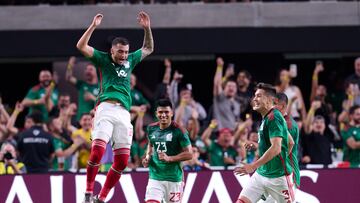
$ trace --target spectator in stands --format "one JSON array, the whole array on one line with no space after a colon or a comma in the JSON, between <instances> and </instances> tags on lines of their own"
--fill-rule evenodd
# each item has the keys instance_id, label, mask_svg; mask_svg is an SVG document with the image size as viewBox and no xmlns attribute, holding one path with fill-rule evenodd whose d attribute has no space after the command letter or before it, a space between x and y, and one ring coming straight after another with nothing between
<instances>
[{"instance_id":1,"label":"spectator in stands","mask_svg":"<svg viewBox=\"0 0 360 203\"><path fill-rule=\"evenodd\" d=\"M19 102L16 102L15 108L10 117L6 125L6 133L4 137L0 138L0 143L2 139L5 140L5 139L14 143L16 143L14 136L18 134L19 132L19 130L16 126L15 128L15 123L19 114L20 113L22 112L24 108L22 104L18 101ZM33 123L32 119L26 118L25 121L25 128L27 129L31 127L34 123Z\"/></svg>"},{"instance_id":2,"label":"spectator in stands","mask_svg":"<svg viewBox=\"0 0 360 203\"><path fill-rule=\"evenodd\" d=\"M193 154L193 158L190 160L184 161L183 164L183 170L188 171L201 171L201 170L209 168L210 166L206 161L200 158L200 154L198 148L195 146L193 146L192 149Z\"/></svg>"},{"instance_id":3,"label":"spectator in stands","mask_svg":"<svg viewBox=\"0 0 360 203\"><path fill-rule=\"evenodd\" d=\"M350 123L352 124L347 128L347 129L342 132L342 135L344 143L344 151L343 160L346 161L350 162L350 166L353 167L360 167L360 106L356 105L352 107L351 107L349 112L351 119Z\"/></svg>"},{"instance_id":4,"label":"spectator in stands","mask_svg":"<svg viewBox=\"0 0 360 203\"><path fill-rule=\"evenodd\" d=\"M65 170L69 170L71 166L71 160L66 158L71 156L78 148L80 146L86 141L81 137L80 136L76 137L72 140L69 133L66 129L63 128L62 120L59 118L50 118L48 124L48 128L53 137L52 141L53 141L54 148L55 154L55 158L53 159L52 166L53 169L59 171Z\"/></svg>"},{"instance_id":5,"label":"spectator in stands","mask_svg":"<svg viewBox=\"0 0 360 203\"><path fill-rule=\"evenodd\" d=\"M327 165L332 163L331 152L332 143L334 140L334 136L329 131L325 131L326 126L324 117L320 115L314 116L316 110L320 108L322 102L318 101L313 101L304 124L304 128L306 135L304 135L302 140L303 154L302 162L306 164L308 163L315 164L323 164Z\"/></svg>"},{"instance_id":6,"label":"spectator in stands","mask_svg":"<svg viewBox=\"0 0 360 203\"><path fill-rule=\"evenodd\" d=\"M358 84L354 83L347 83L346 86L346 91L347 99L345 99L342 103L342 111L339 115L338 118L338 122L340 123L349 124L350 121L349 116L349 111L352 106L356 105L360 105L360 96L359 98L360 93Z\"/></svg>"},{"instance_id":7,"label":"spectator in stands","mask_svg":"<svg viewBox=\"0 0 360 203\"><path fill-rule=\"evenodd\" d=\"M360 57L359 57L355 59L354 64L354 70L355 72L347 77L345 80L345 84L350 83L357 84L359 88L360 86Z\"/></svg>"},{"instance_id":8,"label":"spectator in stands","mask_svg":"<svg viewBox=\"0 0 360 203\"><path fill-rule=\"evenodd\" d=\"M136 116L139 111L143 111L146 112L150 107L150 105L148 101L143 95L140 91L135 88L137 83L137 79L135 75L131 73L130 80L131 95L132 103L131 109L130 111Z\"/></svg>"},{"instance_id":9,"label":"spectator in stands","mask_svg":"<svg viewBox=\"0 0 360 203\"><path fill-rule=\"evenodd\" d=\"M129 168L135 168L140 166L141 165L141 161L146 150L147 149L148 141L145 135L144 124L143 125L144 119L145 110L141 110L140 112L139 110L135 123L135 139L132 145L131 146L131 164L128 165Z\"/></svg>"},{"instance_id":10,"label":"spectator in stands","mask_svg":"<svg viewBox=\"0 0 360 203\"><path fill-rule=\"evenodd\" d=\"M8 133L7 124L10 117L1 101L0 102L0 143L8 137Z\"/></svg>"},{"instance_id":11,"label":"spectator in stands","mask_svg":"<svg viewBox=\"0 0 360 203\"><path fill-rule=\"evenodd\" d=\"M196 117L196 119L200 120L204 120L207 116L206 112L204 108L199 102L195 101L192 95L192 88L188 83L187 87L182 88L180 91L180 101L177 96L175 96L171 97L176 99L173 101L176 105L175 116L175 120L179 125L186 126L189 120L192 118ZM175 94L172 91L171 94Z\"/></svg>"},{"instance_id":12,"label":"spectator in stands","mask_svg":"<svg viewBox=\"0 0 360 203\"><path fill-rule=\"evenodd\" d=\"M217 58L217 67L216 72L214 77L213 92L213 116L218 122L218 129L227 128L231 129L232 132L235 128L237 123L240 119L240 104L235 99L236 94L237 90L237 85L235 81L229 79L225 82L223 88L222 78L222 74L223 70L224 62L222 58Z\"/></svg>"},{"instance_id":13,"label":"spectator in stands","mask_svg":"<svg viewBox=\"0 0 360 203\"><path fill-rule=\"evenodd\" d=\"M165 69L164 74L162 82L157 85L154 98L156 102L158 99L169 98L170 81L171 77L171 72L172 68L171 67L171 63L170 59L166 58L164 59L164 63Z\"/></svg>"},{"instance_id":14,"label":"spectator in stands","mask_svg":"<svg viewBox=\"0 0 360 203\"><path fill-rule=\"evenodd\" d=\"M0 147L1 147L0 152L0 175L11 174L21 174L26 172L26 170L25 165L21 162L18 161L17 158L15 147L9 142L4 142Z\"/></svg>"},{"instance_id":15,"label":"spectator in stands","mask_svg":"<svg viewBox=\"0 0 360 203\"><path fill-rule=\"evenodd\" d=\"M79 121L83 113L90 113L91 110L95 107L95 103L98 95L99 93L98 80L95 66L91 64L87 64L84 71L84 80L80 80L76 78L73 74L73 68L75 65L76 58L72 56L69 60L67 67L66 76L66 80L77 88L78 92L78 108L77 113L76 120Z\"/></svg>"},{"instance_id":16,"label":"spectator in stands","mask_svg":"<svg viewBox=\"0 0 360 203\"><path fill-rule=\"evenodd\" d=\"M250 105L251 99L253 95L253 88L250 86L251 84L252 77L250 73L246 70L242 70L238 73L236 83L237 81L237 91L236 100L240 103L241 109L241 114L243 119L245 119L247 113L248 115L251 111L251 107Z\"/></svg>"},{"instance_id":17,"label":"spectator in stands","mask_svg":"<svg viewBox=\"0 0 360 203\"><path fill-rule=\"evenodd\" d=\"M247 157L254 154L254 151L248 153L245 148L245 144L249 142L250 134L253 122L253 121L250 115L249 114L245 121L239 124L236 129L234 133L234 138L235 147L238 153L237 162L238 165L241 161L244 161L253 160L253 157Z\"/></svg>"},{"instance_id":18,"label":"spectator in stands","mask_svg":"<svg viewBox=\"0 0 360 203\"><path fill-rule=\"evenodd\" d=\"M291 78L296 76L292 75L289 70L285 69L282 69L279 74L279 77L277 82L276 87L277 92L285 93L289 99L289 103L288 106L289 110L288 111L292 117L297 117L306 118L306 110L302 94L300 89L296 86L291 84Z\"/></svg>"},{"instance_id":19,"label":"spectator in stands","mask_svg":"<svg viewBox=\"0 0 360 203\"><path fill-rule=\"evenodd\" d=\"M34 110L38 110L42 112L44 121L48 121L48 112L55 106L53 105L57 105L58 97L58 91L53 81L51 72L48 70L42 70L39 75L39 84L34 86L30 89L22 102L22 103L25 107L29 107L29 114L31 114Z\"/></svg>"},{"instance_id":20,"label":"spectator in stands","mask_svg":"<svg viewBox=\"0 0 360 203\"><path fill-rule=\"evenodd\" d=\"M50 159L54 152L54 148L53 144L52 135L47 132L43 130L43 113L38 111L34 111L29 117L31 117L35 124L30 128L26 130L19 134L18 145L18 149L20 153L21 160L22 160L26 167L27 172L32 173L44 173L48 172Z\"/></svg>"},{"instance_id":21,"label":"spectator in stands","mask_svg":"<svg viewBox=\"0 0 360 203\"><path fill-rule=\"evenodd\" d=\"M231 129L227 128L221 128L218 132L218 138L215 140L211 140L210 137L211 134L216 127L217 123L216 120L212 120L210 124L207 128L203 133L202 135L202 139L207 147L208 149L209 162L211 166L224 166L235 165L238 154L236 150L233 146L233 133Z\"/></svg>"},{"instance_id":22,"label":"spectator in stands","mask_svg":"<svg viewBox=\"0 0 360 203\"><path fill-rule=\"evenodd\" d=\"M336 119L334 117L333 119L332 110L332 105L328 102L326 101L327 93L327 89L325 85L319 85L318 78L319 73L325 70L322 62L317 60L316 65L316 66L313 73L312 80L312 85L310 97L310 102L312 102L316 100L321 102L321 106L320 108L316 110L315 115L322 115L325 119L327 125L331 123L333 123L334 124Z\"/></svg>"},{"instance_id":23,"label":"spectator in stands","mask_svg":"<svg viewBox=\"0 0 360 203\"><path fill-rule=\"evenodd\" d=\"M71 98L70 94L66 93L59 93L59 97L57 105L53 107L49 114L50 117L59 117L61 110L65 108L68 108L71 103Z\"/></svg>"},{"instance_id":24,"label":"spectator in stands","mask_svg":"<svg viewBox=\"0 0 360 203\"><path fill-rule=\"evenodd\" d=\"M91 136L92 124L92 116L88 113L84 113L81 117L79 123L80 121L80 124L81 128L77 130L72 133L71 138L74 139L79 136L80 137L84 140L84 143L79 148L77 156L77 162L73 164L76 165L78 169L85 168L86 168L88 159L90 155L91 143L91 139L90 141Z\"/></svg>"}]
</instances>

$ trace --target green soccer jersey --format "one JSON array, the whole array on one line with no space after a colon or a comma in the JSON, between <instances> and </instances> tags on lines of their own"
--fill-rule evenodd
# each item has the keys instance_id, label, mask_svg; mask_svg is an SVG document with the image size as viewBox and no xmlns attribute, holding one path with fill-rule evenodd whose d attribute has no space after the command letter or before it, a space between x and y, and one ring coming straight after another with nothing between
<instances>
[{"instance_id":1,"label":"green soccer jersey","mask_svg":"<svg viewBox=\"0 0 360 203\"><path fill-rule=\"evenodd\" d=\"M352 137L356 142L360 141L360 129L359 127L351 126L348 130L344 131L343 131L342 135L344 142L344 151L343 160L345 161L349 161L351 167L360 167L360 149L352 149L348 146L346 142L347 140L348 139Z\"/></svg>"},{"instance_id":2,"label":"green soccer jersey","mask_svg":"<svg viewBox=\"0 0 360 203\"><path fill-rule=\"evenodd\" d=\"M180 182L183 180L183 173L182 169L181 162L172 162L168 163L163 161L160 161L158 157L158 152L165 152L169 156L173 156L181 153L185 147L190 146L190 140L187 131L179 127L176 123L172 123L168 128L161 130L157 121L156 123L149 125L147 129L147 133L149 142L153 147L153 153L150 159L149 164L149 175L150 179L158 180L161 181Z\"/></svg>"},{"instance_id":3,"label":"green soccer jersey","mask_svg":"<svg viewBox=\"0 0 360 203\"><path fill-rule=\"evenodd\" d=\"M147 148L147 141L145 137L145 140L138 142L139 141L135 141L132 143L130 152L131 158L133 158L137 156L141 159L145 153Z\"/></svg>"},{"instance_id":4,"label":"green soccer jersey","mask_svg":"<svg viewBox=\"0 0 360 203\"><path fill-rule=\"evenodd\" d=\"M294 183L295 183L297 188L301 187L300 186L300 174L299 163L297 158L298 154L299 135L299 131L298 126L295 120L290 116L287 115L283 118L285 118L287 124L288 130L294 141L294 145L290 156L291 165L293 170Z\"/></svg>"},{"instance_id":5,"label":"green soccer jersey","mask_svg":"<svg viewBox=\"0 0 360 203\"><path fill-rule=\"evenodd\" d=\"M224 162L224 157L230 157L235 160L236 160L237 153L235 149L231 147L224 149L218 143L214 141L211 141L211 143L207 150L208 150L210 158L210 165L213 166L226 166L226 164Z\"/></svg>"},{"instance_id":6,"label":"green soccer jersey","mask_svg":"<svg viewBox=\"0 0 360 203\"><path fill-rule=\"evenodd\" d=\"M88 113L93 109L95 105L95 101L86 101L84 97L85 93L88 92L96 97L98 96L99 92L98 84L92 85L94 84L89 84L84 81L80 80L77 80L76 85L76 87L78 91L78 103L77 116L77 120L80 120L82 114L87 113Z\"/></svg>"},{"instance_id":7,"label":"green soccer jersey","mask_svg":"<svg viewBox=\"0 0 360 203\"><path fill-rule=\"evenodd\" d=\"M99 80L100 90L99 96L98 98L100 102L107 100L117 100L129 111L132 103L131 98L130 81L130 77L131 73L136 65L141 61L141 57L142 53L141 49L129 54L126 62L122 65L116 64L108 53L102 52L95 49L93 55L89 60L97 67L97 71Z\"/></svg>"},{"instance_id":8,"label":"green soccer jersey","mask_svg":"<svg viewBox=\"0 0 360 203\"><path fill-rule=\"evenodd\" d=\"M59 138L55 137L53 137L53 141L54 149L55 153L57 150L61 150L63 151L67 149L70 145L63 142L64 141ZM64 158L64 163L63 170L68 170L70 168L70 164L69 159ZM53 169L55 170L59 170L58 159L56 156L53 160Z\"/></svg>"},{"instance_id":9,"label":"green soccer jersey","mask_svg":"<svg viewBox=\"0 0 360 203\"><path fill-rule=\"evenodd\" d=\"M280 111L276 109L272 109L263 119L258 132L259 136L259 154L260 158L271 146L270 138L280 137L282 138L281 149L281 153L257 169L257 172L261 175L265 177L271 178L275 178L290 174L292 171L290 161L288 154L288 130L286 124L286 122L283 117Z\"/></svg>"},{"instance_id":10,"label":"green soccer jersey","mask_svg":"<svg viewBox=\"0 0 360 203\"><path fill-rule=\"evenodd\" d=\"M132 105L135 106L145 105L149 104L149 103L146 98L145 98L141 92L135 89L134 89L132 90L131 91Z\"/></svg>"},{"instance_id":11,"label":"green soccer jersey","mask_svg":"<svg viewBox=\"0 0 360 203\"><path fill-rule=\"evenodd\" d=\"M46 92L46 89L43 87L39 85L36 85L29 90L25 98L32 100L36 100L40 99L45 96ZM40 105L36 105L29 107L29 112L27 113L31 114L34 111L39 111L42 113L44 121L48 121L48 110L47 110L45 105L41 104ZM56 87L52 92L51 97L52 103L53 101L54 106L56 106L58 101L58 91Z\"/></svg>"}]
</instances>

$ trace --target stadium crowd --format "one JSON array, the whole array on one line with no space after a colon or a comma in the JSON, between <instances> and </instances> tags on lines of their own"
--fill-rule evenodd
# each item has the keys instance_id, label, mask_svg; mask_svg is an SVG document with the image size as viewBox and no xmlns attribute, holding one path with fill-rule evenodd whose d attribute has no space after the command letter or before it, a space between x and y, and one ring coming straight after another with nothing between
<instances>
[{"instance_id":1,"label":"stadium crowd","mask_svg":"<svg viewBox=\"0 0 360 203\"><path fill-rule=\"evenodd\" d=\"M52 171L78 171L86 168L88 158L90 153L92 121L96 99L99 92L96 68L89 63L84 70L84 80L77 79L73 74L76 58L70 56L66 70L66 81L74 86L78 91L78 102L73 101L69 93L59 91L57 81L49 70L42 70L39 74L39 83L29 89L23 100L18 102L11 108L4 108L11 105L0 103L0 174L27 173L40 173ZM182 84L183 75L173 68L170 59L163 60L165 69L163 79L157 86L155 93L155 101L162 98L169 98L173 104L175 113L174 121L188 130L194 153L193 159L184 163L183 170L204 170L218 166L225 167L238 165L242 162L251 163L259 157L257 151L246 151L244 144L250 142L256 145L258 141L257 131L262 117L251 109L251 100L253 96L255 84L252 75L246 70L236 71L234 64L224 62L222 58L217 58L212 86L213 98L211 107L207 109L193 97L191 84ZM308 164L319 164L331 167L360 167L360 57L354 61L354 73L345 79L343 95L338 95L337 99L342 101L342 107L337 110L334 101L329 100L327 89L319 80L319 76L325 69L324 64L319 60L314 67L311 86L310 107L306 108L302 90L290 81L298 75L295 67L281 70L274 85L278 91L286 94L288 98L288 113L296 120L300 130L300 135L298 159L303 167ZM142 167L141 161L147 146L146 126L156 120L153 113L155 105L145 97L137 87L137 79L135 75L131 75L132 104L130 112L134 130L133 143L131 149L131 155L128 161L128 171ZM112 150L109 142L100 170L105 173L112 164ZM18 115L26 110L27 114L21 127L15 125Z\"/></svg>"}]
</instances>

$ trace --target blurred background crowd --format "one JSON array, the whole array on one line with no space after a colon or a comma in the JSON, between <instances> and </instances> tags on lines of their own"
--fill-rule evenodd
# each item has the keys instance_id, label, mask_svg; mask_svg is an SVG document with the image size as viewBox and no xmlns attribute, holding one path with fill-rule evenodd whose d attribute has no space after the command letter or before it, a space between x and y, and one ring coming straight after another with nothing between
<instances>
[{"instance_id":1,"label":"blurred background crowd","mask_svg":"<svg viewBox=\"0 0 360 203\"><path fill-rule=\"evenodd\" d=\"M146 97L135 74L131 75L132 102L131 115L134 131L134 138L128 165L128 171L141 167L141 160L147 147L146 126L156 120L154 113L157 99L169 97L174 107L174 121L187 129L193 146L194 156L192 160L184 162L184 170L206 170L211 168L235 166L241 163L251 163L259 157L257 151L246 151L244 146L246 142L258 143L257 131L262 117L251 109L251 102L258 75L252 75L250 70L240 68L235 64L218 57L207 70L213 74L212 84L206 84L207 88L200 91L212 93L212 100L207 102L211 105L201 103L193 93L193 82L183 79L188 77L178 69L168 57L162 61L163 73L162 81L159 81L150 99ZM90 148L93 111L99 90L96 68L88 62L82 69L82 77L75 77L74 70L79 69L77 61L82 59L70 57L65 68L65 75L61 77L56 72L45 69L40 71L38 84L34 84L23 98L14 104L2 102L7 98L0 100L0 174L25 173L41 173L51 171L80 171L85 170ZM311 166L332 167L360 167L360 58L355 58L353 67L348 67L354 72L341 80L340 91L328 90L327 81L321 81L321 75L328 70L322 61L314 61L312 74L306 76L311 82L305 91L292 81L302 72L295 64L280 70L276 78L271 79L278 92L284 92L289 99L287 113L293 117L298 123L300 135L298 154L301 167ZM107 171L112 163L112 151L109 143L106 154L102 160L101 172ZM65 90L59 91L59 81L65 81L77 90L77 100ZM303 91L310 92L310 97L305 97Z\"/></svg>"}]
</instances>

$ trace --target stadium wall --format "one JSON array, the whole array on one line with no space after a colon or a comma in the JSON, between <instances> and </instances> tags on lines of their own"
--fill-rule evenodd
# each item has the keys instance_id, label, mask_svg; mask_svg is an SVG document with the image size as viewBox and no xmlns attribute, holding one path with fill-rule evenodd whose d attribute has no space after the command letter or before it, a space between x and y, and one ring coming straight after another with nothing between
<instances>
[{"instance_id":1,"label":"stadium wall","mask_svg":"<svg viewBox=\"0 0 360 203\"><path fill-rule=\"evenodd\" d=\"M37 202L62 203L67 202L81 203L85 189L86 177L84 174L47 174L37 175L32 175L12 176L10 175L0 176L1 187L0 188L0 202L28 203ZM360 169L319 169L315 170L301 170L301 188L296 193L296 201L300 203L336 203L340 202L345 203L360 202L360 197L357 192L360 187L360 182L354 177L358 176ZM232 171L204 171L195 173L197 172L186 173L185 179L186 181L183 199L183 203L209 203L228 203L235 202L241 190L241 187L249 182L250 176L235 176ZM110 191L108 197L109 203L122 202L136 203L143 202L148 178L148 173L144 172L131 172L123 175L121 179L114 189ZM101 174L96 177L95 193L100 190L100 184L104 184L106 175Z\"/></svg>"},{"instance_id":2,"label":"stadium wall","mask_svg":"<svg viewBox=\"0 0 360 203\"><path fill-rule=\"evenodd\" d=\"M141 46L143 35L136 22L136 16L139 10L145 10L151 15L155 41L155 55L172 54L244 53L278 53L327 52L336 53L345 52L349 53L360 52L360 43L358 39L360 32L360 2L316 2L266 3L257 2L249 3L205 4L195 3L140 5L108 4L81 6L51 6L47 5L31 6L0 6L0 38L3 39L0 49L0 60L15 61L19 59L36 58L44 59L49 58L64 57L80 54L75 48L75 44L89 24L95 14L100 12L105 14L103 22L89 42L96 47L107 50L110 39L119 35L127 37L131 40L133 47Z\"/></svg>"}]
</instances>

